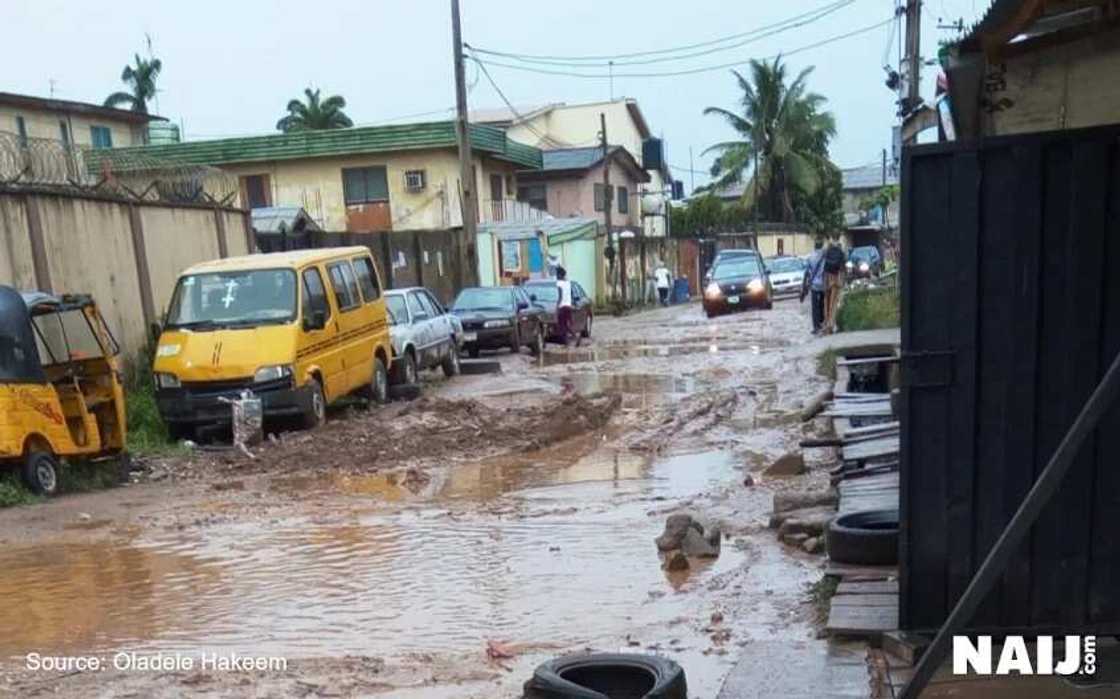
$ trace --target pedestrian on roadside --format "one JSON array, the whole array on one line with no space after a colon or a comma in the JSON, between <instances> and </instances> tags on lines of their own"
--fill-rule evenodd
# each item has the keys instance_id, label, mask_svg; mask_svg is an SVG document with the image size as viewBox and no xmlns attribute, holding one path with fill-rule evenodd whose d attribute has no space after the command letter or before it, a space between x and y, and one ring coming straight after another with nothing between
<instances>
[{"instance_id":1,"label":"pedestrian on roadside","mask_svg":"<svg viewBox=\"0 0 1120 699\"><path fill-rule=\"evenodd\" d=\"M557 266L556 273L558 293L557 306L557 330L564 343L565 347L569 347L572 334L572 290L571 283L566 277L566 270L561 266ZM578 335L575 341L578 347L579 341Z\"/></svg>"},{"instance_id":2,"label":"pedestrian on roadside","mask_svg":"<svg viewBox=\"0 0 1120 699\"><path fill-rule=\"evenodd\" d=\"M663 306L668 306L672 279L671 274L665 265L663 261L659 261L658 265L654 273L656 281L656 285L659 303Z\"/></svg>"},{"instance_id":3,"label":"pedestrian on roadside","mask_svg":"<svg viewBox=\"0 0 1120 699\"><path fill-rule=\"evenodd\" d=\"M823 240L817 239L814 245L814 250L810 255L803 279L800 299L802 304L808 294L811 298L812 333L819 333L824 321L824 302L825 288Z\"/></svg>"},{"instance_id":4,"label":"pedestrian on roadside","mask_svg":"<svg viewBox=\"0 0 1120 699\"><path fill-rule=\"evenodd\" d=\"M831 242L824 254L824 318L821 333L830 334L836 331L836 315L843 286L843 276L845 269L846 256L841 248L835 242Z\"/></svg>"}]
</instances>

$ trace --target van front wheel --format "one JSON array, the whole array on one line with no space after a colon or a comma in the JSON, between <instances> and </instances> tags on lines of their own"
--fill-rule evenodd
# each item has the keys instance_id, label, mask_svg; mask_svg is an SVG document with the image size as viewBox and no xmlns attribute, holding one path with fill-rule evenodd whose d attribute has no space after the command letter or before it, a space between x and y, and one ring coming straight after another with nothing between
<instances>
[{"instance_id":1,"label":"van front wheel","mask_svg":"<svg viewBox=\"0 0 1120 699\"><path fill-rule=\"evenodd\" d=\"M316 378L308 379L307 388L309 394L308 403L304 412L302 421L304 429L312 429L319 426L325 422L326 416L326 402L321 383Z\"/></svg>"},{"instance_id":2,"label":"van front wheel","mask_svg":"<svg viewBox=\"0 0 1120 699\"><path fill-rule=\"evenodd\" d=\"M32 450L26 456L22 470L22 474L25 484L34 494L50 496L56 494L58 487L58 463L54 456L48 452Z\"/></svg>"}]
</instances>

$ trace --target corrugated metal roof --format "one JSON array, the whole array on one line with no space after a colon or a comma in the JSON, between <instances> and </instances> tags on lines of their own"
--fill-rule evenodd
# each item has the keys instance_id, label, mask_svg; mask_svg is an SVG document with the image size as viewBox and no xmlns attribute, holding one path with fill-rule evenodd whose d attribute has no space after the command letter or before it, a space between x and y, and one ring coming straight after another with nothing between
<instances>
[{"instance_id":1,"label":"corrugated metal roof","mask_svg":"<svg viewBox=\"0 0 1120 699\"><path fill-rule=\"evenodd\" d=\"M886 178L884 183L884 172L881 164L873 164L864 166L842 169L842 189L866 189L898 184L898 174L889 165L886 169Z\"/></svg>"},{"instance_id":2,"label":"corrugated metal roof","mask_svg":"<svg viewBox=\"0 0 1120 699\"><path fill-rule=\"evenodd\" d=\"M281 225L286 233L295 230L297 223L302 222L300 230L317 231L321 229L301 206L280 206L278 207L259 207L251 210L251 221L253 229L258 233L281 233Z\"/></svg>"},{"instance_id":3,"label":"corrugated metal roof","mask_svg":"<svg viewBox=\"0 0 1120 699\"><path fill-rule=\"evenodd\" d=\"M596 219L577 217L569 218L551 218L533 222L514 222L508 221L484 223L477 224L479 233L488 233L501 240L513 240L535 238L540 233L545 234L550 242L554 236L569 235L598 225Z\"/></svg>"},{"instance_id":4,"label":"corrugated metal roof","mask_svg":"<svg viewBox=\"0 0 1120 699\"><path fill-rule=\"evenodd\" d=\"M138 155L186 164L215 165L245 162L257 162L436 148L454 148L457 144L454 121L435 122L281 133L260 136L187 142L177 144L153 145L90 151L97 169L102 159L108 159L113 166L124 168ZM472 150L528 168L539 168L541 164L540 151L533 147L511 141L501 128L482 125L470 125Z\"/></svg>"}]
</instances>

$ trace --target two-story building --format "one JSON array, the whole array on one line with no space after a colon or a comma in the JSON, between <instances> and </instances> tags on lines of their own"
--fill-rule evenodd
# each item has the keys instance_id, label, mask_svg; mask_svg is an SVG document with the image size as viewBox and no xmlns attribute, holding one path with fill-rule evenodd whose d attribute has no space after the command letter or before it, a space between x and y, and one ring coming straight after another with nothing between
<instances>
[{"instance_id":1,"label":"two-story building","mask_svg":"<svg viewBox=\"0 0 1120 699\"><path fill-rule=\"evenodd\" d=\"M302 207L318 227L326 231L366 232L449 228L462 226L460 167L454 121L435 122L296 132L117 149L109 157L122 166L145 156L167 162L214 166L238 178L241 205L248 209L278 206ZM480 210L484 221L491 210L506 211L501 202L515 203L519 170L538 168L541 163L540 150L513 140L503 129L482 125L471 125L471 139Z\"/></svg>"},{"instance_id":2,"label":"two-story building","mask_svg":"<svg viewBox=\"0 0 1120 699\"><path fill-rule=\"evenodd\" d=\"M848 248L871 245L882 248L891 246L896 238L899 224L899 199L896 192L899 181L897 169L892 164L875 164L842 169L842 204L845 226L845 243ZM885 206L874 201L882 191L894 187L894 195Z\"/></svg>"},{"instance_id":3,"label":"two-story building","mask_svg":"<svg viewBox=\"0 0 1120 699\"><path fill-rule=\"evenodd\" d=\"M159 116L80 102L0 92L0 132L7 132L25 143L35 140L55 141L67 147L111 148L142 145L148 142L150 121L167 121Z\"/></svg>"}]
</instances>

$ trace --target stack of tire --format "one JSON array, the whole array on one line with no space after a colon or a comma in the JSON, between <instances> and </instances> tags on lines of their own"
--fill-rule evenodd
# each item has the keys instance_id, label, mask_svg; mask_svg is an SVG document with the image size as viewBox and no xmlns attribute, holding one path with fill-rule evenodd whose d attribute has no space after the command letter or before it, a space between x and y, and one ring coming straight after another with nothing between
<instances>
[{"instance_id":1,"label":"stack of tire","mask_svg":"<svg viewBox=\"0 0 1120 699\"><path fill-rule=\"evenodd\" d=\"M895 510L867 510L842 514L833 519L829 525L826 536L826 545L829 558L834 562L858 565L892 565L898 562L899 512Z\"/></svg>"}]
</instances>

